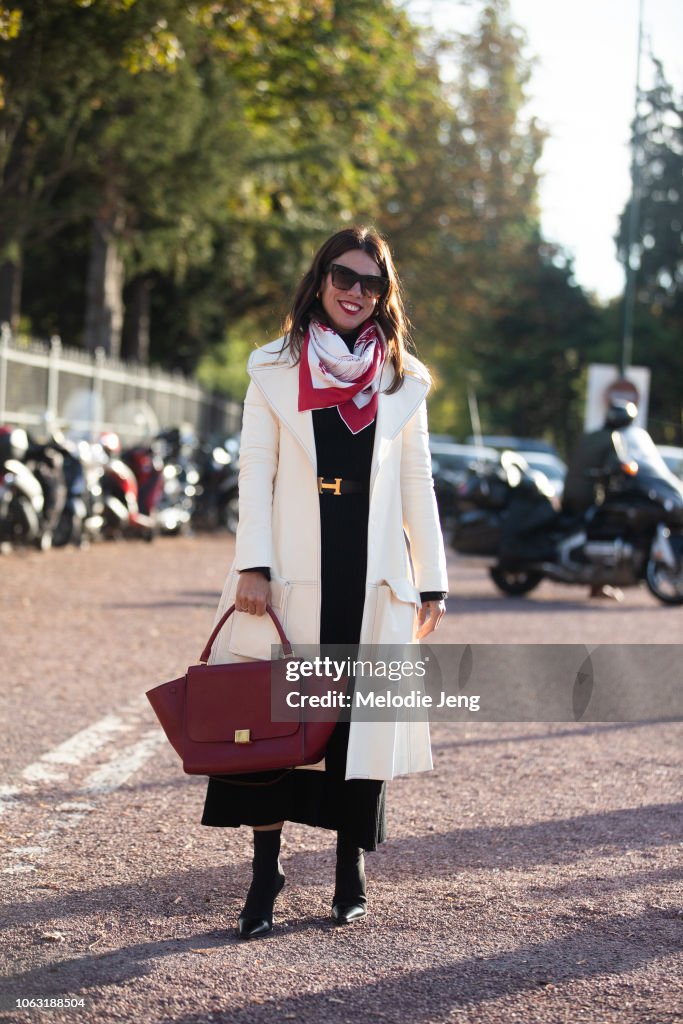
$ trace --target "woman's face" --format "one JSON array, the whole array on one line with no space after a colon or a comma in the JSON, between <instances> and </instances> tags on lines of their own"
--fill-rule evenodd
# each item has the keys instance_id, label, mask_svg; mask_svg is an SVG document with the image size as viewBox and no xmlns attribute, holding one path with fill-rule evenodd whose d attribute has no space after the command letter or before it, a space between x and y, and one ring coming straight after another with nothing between
<instances>
[{"instance_id":1,"label":"woman's face","mask_svg":"<svg viewBox=\"0 0 683 1024\"><path fill-rule=\"evenodd\" d=\"M332 284L332 276L329 272L324 275L321 292L321 302L331 326L339 332L348 332L359 326L373 314L377 300L373 297L364 295L358 281L348 290L341 290ZM372 256L362 250L352 249L335 258L332 262L347 267L362 275L381 275L382 271Z\"/></svg>"}]
</instances>

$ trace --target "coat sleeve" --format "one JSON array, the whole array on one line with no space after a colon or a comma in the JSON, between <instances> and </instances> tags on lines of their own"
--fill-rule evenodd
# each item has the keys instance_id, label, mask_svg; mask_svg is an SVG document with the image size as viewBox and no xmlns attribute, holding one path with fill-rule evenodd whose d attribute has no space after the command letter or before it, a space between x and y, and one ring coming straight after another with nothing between
<instances>
[{"instance_id":1,"label":"coat sleeve","mask_svg":"<svg viewBox=\"0 0 683 1024\"><path fill-rule=\"evenodd\" d=\"M401 491L403 514L403 523L408 539L417 589L422 592L448 592L448 582L446 560L433 483L428 435L426 402L424 400L403 429L401 465Z\"/></svg>"},{"instance_id":2,"label":"coat sleeve","mask_svg":"<svg viewBox=\"0 0 683 1024\"><path fill-rule=\"evenodd\" d=\"M273 565L272 554L272 514L273 484L277 470L279 454L279 423L256 385L251 381L245 399L240 449L239 494L239 519L236 537L235 569L240 570L258 566L269 567Z\"/></svg>"}]
</instances>

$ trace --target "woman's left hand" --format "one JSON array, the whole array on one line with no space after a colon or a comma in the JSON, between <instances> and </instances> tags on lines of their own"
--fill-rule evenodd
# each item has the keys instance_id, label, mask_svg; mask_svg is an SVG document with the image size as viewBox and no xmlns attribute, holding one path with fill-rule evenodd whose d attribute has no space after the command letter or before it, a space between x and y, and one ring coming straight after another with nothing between
<instances>
[{"instance_id":1,"label":"woman's left hand","mask_svg":"<svg viewBox=\"0 0 683 1024\"><path fill-rule=\"evenodd\" d=\"M422 639L423 637L436 630L445 612L446 608L444 600L431 600L423 602L417 613L418 619L418 624L417 639Z\"/></svg>"}]
</instances>

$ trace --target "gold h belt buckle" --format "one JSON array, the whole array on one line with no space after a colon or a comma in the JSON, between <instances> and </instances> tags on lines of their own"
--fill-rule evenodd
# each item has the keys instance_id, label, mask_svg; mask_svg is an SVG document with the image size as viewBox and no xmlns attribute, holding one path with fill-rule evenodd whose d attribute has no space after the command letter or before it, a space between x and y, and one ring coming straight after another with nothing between
<instances>
[{"instance_id":1,"label":"gold h belt buckle","mask_svg":"<svg viewBox=\"0 0 683 1024\"><path fill-rule=\"evenodd\" d=\"M319 493L322 494L324 490L332 491L334 495L341 496L341 488L342 478L334 478L334 483L323 483L324 478L322 476L318 478L318 485Z\"/></svg>"}]
</instances>

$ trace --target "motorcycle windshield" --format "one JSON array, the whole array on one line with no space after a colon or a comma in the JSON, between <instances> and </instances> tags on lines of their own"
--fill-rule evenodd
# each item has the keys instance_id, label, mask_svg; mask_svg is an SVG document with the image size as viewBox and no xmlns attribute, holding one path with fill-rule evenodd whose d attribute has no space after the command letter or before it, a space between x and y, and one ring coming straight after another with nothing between
<instances>
[{"instance_id":1,"label":"motorcycle windshield","mask_svg":"<svg viewBox=\"0 0 683 1024\"><path fill-rule=\"evenodd\" d=\"M634 460L638 464L639 470L644 476L661 478L671 482L677 482L676 478L669 469L648 432L640 427L632 426L620 432L627 458Z\"/></svg>"}]
</instances>

